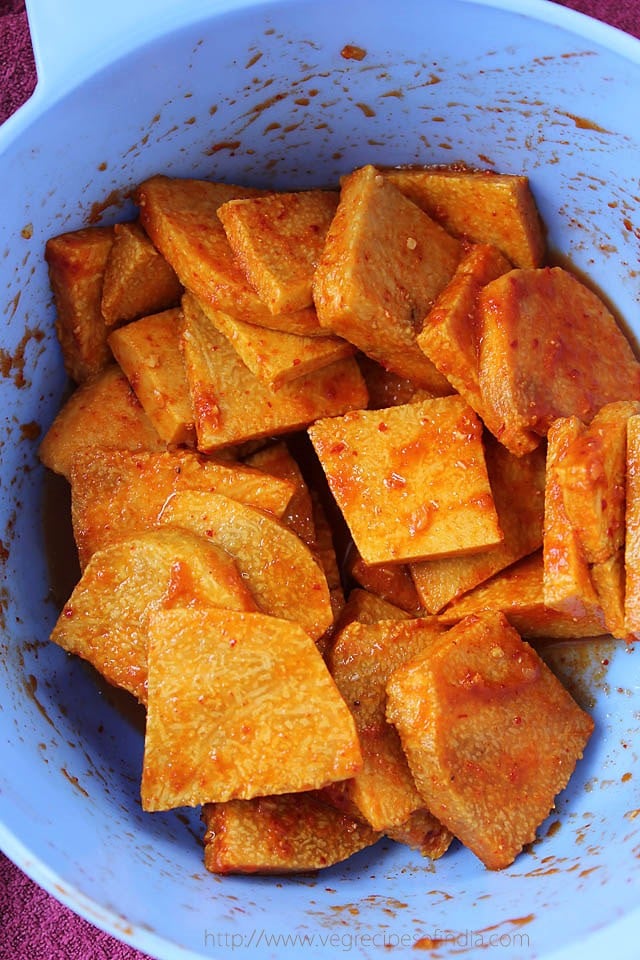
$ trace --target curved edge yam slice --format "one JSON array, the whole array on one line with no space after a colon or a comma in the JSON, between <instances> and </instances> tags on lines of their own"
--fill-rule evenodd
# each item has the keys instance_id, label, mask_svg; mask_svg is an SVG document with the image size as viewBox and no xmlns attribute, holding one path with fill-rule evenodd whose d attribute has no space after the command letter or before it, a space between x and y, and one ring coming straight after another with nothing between
<instances>
[{"instance_id":1,"label":"curved edge yam slice","mask_svg":"<svg viewBox=\"0 0 640 960\"><path fill-rule=\"evenodd\" d=\"M65 605L51 634L51 640L66 650L87 660L109 683L125 688L144 704L147 699L147 635L149 615L159 608L201 603L245 611L255 611L255 604L230 556L210 542L188 531L166 529L141 534L134 538L117 542L93 555L73 593Z\"/></svg>"},{"instance_id":2,"label":"curved edge yam slice","mask_svg":"<svg viewBox=\"0 0 640 960\"><path fill-rule=\"evenodd\" d=\"M489 869L501 869L511 864L524 845L534 840L537 829L553 807L556 795L565 787L595 727L592 718L580 708L545 663L499 613L489 612L466 619L428 646L423 653L395 671L387 684L387 717L399 733L412 773L427 806Z\"/></svg>"},{"instance_id":3,"label":"curved edge yam slice","mask_svg":"<svg viewBox=\"0 0 640 960\"><path fill-rule=\"evenodd\" d=\"M240 503L222 495L197 491L179 491L170 498L160 516L161 523L190 530L206 538L225 550L233 557L239 571L258 606L266 614L297 622L315 641L333 624L333 615L326 576L309 548L289 527L257 509Z\"/></svg>"}]
</instances>

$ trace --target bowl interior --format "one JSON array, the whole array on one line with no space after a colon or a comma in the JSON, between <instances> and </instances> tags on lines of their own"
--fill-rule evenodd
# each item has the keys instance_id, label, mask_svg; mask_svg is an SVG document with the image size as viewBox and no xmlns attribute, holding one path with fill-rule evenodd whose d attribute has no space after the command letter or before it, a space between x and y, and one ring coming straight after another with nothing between
<instances>
[{"instance_id":1,"label":"bowl interior","mask_svg":"<svg viewBox=\"0 0 640 960\"><path fill-rule=\"evenodd\" d=\"M584 758L533 846L505 871L492 874L460 846L433 865L404 847L385 842L324 873L285 879L214 877L203 871L197 811L144 815L139 804L143 717L125 698L99 682L89 669L46 641L74 563L62 545L66 491L52 488L37 464L37 443L59 407L65 388L42 249L47 237L89 222L112 222L132 214L127 195L137 182L157 171L283 188L330 185L359 164L449 163L456 161L529 176L555 252L586 273L633 331L638 334L638 130L632 104L640 93L640 59L615 48L614 35L548 4L492 5L461 0L408 1L393 8L380 0L325 3L270 3L217 13L130 49L75 89L32 112L11 139L0 140L0 162L11 191L4 197L0 241L3 310L0 517L1 595L0 711L5 725L0 750L0 840L6 852L41 884L95 923L156 956L215 956L240 947L265 958L297 943L312 957L357 947L364 956L413 947L475 956L496 943L525 958L574 948L603 928L622 957L634 948L618 932L621 919L640 929L636 890L640 874L640 798L636 774L639 716L634 701L640 685L637 651L609 641L560 645L549 655L579 701L593 713L598 727ZM362 48L362 60L348 56L347 44Z\"/></svg>"}]
</instances>

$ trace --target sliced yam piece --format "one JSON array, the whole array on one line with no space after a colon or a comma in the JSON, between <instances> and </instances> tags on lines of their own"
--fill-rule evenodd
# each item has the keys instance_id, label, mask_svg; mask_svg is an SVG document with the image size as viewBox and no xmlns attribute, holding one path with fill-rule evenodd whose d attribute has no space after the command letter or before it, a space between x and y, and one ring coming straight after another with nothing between
<instances>
[{"instance_id":1,"label":"sliced yam piece","mask_svg":"<svg viewBox=\"0 0 640 960\"><path fill-rule=\"evenodd\" d=\"M411 618L411 614L402 608L363 588L355 587L350 592L337 624L337 630L341 630L349 624L355 621L367 624L375 623L384 620L405 620Z\"/></svg>"},{"instance_id":2,"label":"sliced yam piece","mask_svg":"<svg viewBox=\"0 0 640 960\"><path fill-rule=\"evenodd\" d=\"M384 175L409 198L455 236L494 245L517 267L540 267L543 263L546 251L544 228L527 177L520 175L498 174L491 171L456 167L439 166L385 170Z\"/></svg>"},{"instance_id":3,"label":"sliced yam piece","mask_svg":"<svg viewBox=\"0 0 640 960\"><path fill-rule=\"evenodd\" d=\"M259 613L247 614L192 607L159 612L149 622L148 708L141 790L143 809L149 811L318 789L357 773L362 761L354 722L313 641L298 624Z\"/></svg>"},{"instance_id":4,"label":"sliced yam piece","mask_svg":"<svg viewBox=\"0 0 640 960\"><path fill-rule=\"evenodd\" d=\"M293 495L280 519L290 527L308 545L314 544L316 539L313 503L311 493L296 459L291 453L285 441L281 440L270 444L244 458L246 465L291 483L294 489Z\"/></svg>"},{"instance_id":5,"label":"sliced yam piece","mask_svg":"<svg viewBox=\"0 0 640 960\"><path fill-rule=\"evenodd\" d=\"M275 390L288 383L346 357L352 356L356 349L346 341L334 336L311 337L294 334L278 330L272 330L249 323L199 301L199 305L210 322L231 344L242 361L260 382Z\"/></svg>"},{"instance_id":6,"label":"sliced yam piece","mask_svg":"<svg viewBox=\"0 0 640 960\"><path fill-rule=\"evenodd\" d=\"M56 309L56 331L61 347L66 373L78 384L98 373L113 360L107 341L107 330L101 309L102 289L105 269L114 238L114 227L87 227L50 238L45 245L45 259L48 265L49 279Z\"/></svg>"},{"instance_id":7,"label":"sliced yam piece","mask_svg":"<svg viewBox=\"0 0 640 960\"><path fill-rule=\"evenodd\" d=\"M640 416L634 416L628 419L627 428L626 502L624 564L625 562L625 599L624 603L626 631L637 638L640 634Z\"/></svg>"},{"instance_id":8,"label":"sliced yam piece","mask_svg":"<svg viewBox=\"0 0 640 960\"><path fill-rule=\"evenodd\" d=\"M459 263L453 276L432 307L417 338L418 344L443 376L445 376L455 391L462 395L478 414L483 417L482 400L479 382L479 339L477 317L477 303L480 290L488 283L511 269L511 265L494 246L483 244L474 244L466 251Z\"/></svg>"},{"instance_id":9,"label":"sliced yam piece","mask_svg":"<svg viewBox=\"0 0 640 960\"><path fill-rule=\"evenodd\" d=\"M214 327L192 297L185 295L183 302L184 323L182 347L194 410L198 448L206 453L228 445L263 437L271 437L305 427L319 417L337 415L351 409L366 406L368 396L355 357L346 358L282 386L276 393L259 381L240 359L232 346Z\"/></svg>"},{"instance_id":10,"label":"sliced yam piece","mask_svg":"<svg viewBox=\"0 0 640 960\"><path fill-rule=\"evenodd\" d=\"M498 573L488 580L454 601L439 614L439 621L446 626L451 626L468 616L492 610L502 612L513 627L524 637L531 639L555 638L566 639L600 636L606 632L604 617L599 607L592 607L575 616L548 606L545 601L543 577L543 564L541 551L537 551Z\"/></svg>"},{"instance_id":11,"label":"sliced yam piece","mask_svg":"<svg viewBox=\"0 0 640 960\"><path fill-rule=\"evenodd\" d=\"M485 437L485 456L492 493L504 539L501 543L481 553L468 556L438 559L409 564L409 569L422 604L428 613L435 614L455 599L521 558L539 549L543 543L544 496L546 465L545 452L540 448L517 458L488 433Z\"/></svg>"},{"instance_id":12,"label":"sliced yam piece","mask_svg":"<svg viewBox=\"0 0 640 960\"><path fill-rule=\"evenodd\" d=\"M54 472L70 479L72 465L77 456L95 448L140 451L164 451L166 446L137 398L121 368L112 362L109 366L80 385L65 402L40 443L39 456L42 463Z\"/></svg>"},{"instance_id":13,"label":"sliced yam piece","mask_svg":"<svg viewBox=\"0 0 640 960\"><path fill-rule=\"evenodd\" d=\"M338 205L339 195L337 191L310 190L297 192L282 192L260 197L232 200L218 208L218 216L224 228L227 239L251 286L273 314L289 312L313 306L312 285L313 275L324 246L326 235Z\"/></svg>"},{"instance_id":14,"label":"sliced yam piece","mask_svg":"<svg viewBox=\"0 0 640 960\"><path fill-rule=\"evenodd\" d=\"M485 424L515 454L531 448L537 437L545 436L553 420L574 415L588 423L603 405L612 401L640 399L640 366L625 335L602 300L571 273L559 267L532 270L512 270L483 287L478 298L479 328L481 332L479 374Z\"/></svg>"},{"instance_id":15,"label":"sliced yam piece","mask_svg":"<svg viewBox=\"0 0 640 960\"><path fill-rule=\"evenodd\" d=\"M314 276L313 287L314 300L322 326L356 345L360 350L389 369L438 394L451 392L447 382L417 345L416 336L431 306L453 274L461 254L461 245L400 192L371 166L366 166L343 178L338 209L327 234L326 244Z\"/></svg>"},{"instance_id":16,"label":"sliced yam piece","mask_svg":"<svg viewBox=\"0 0 640 960\"><path fill-rule=\"evenodd\" d=\"M212 543L184 530L163 529L150 531L114 544L94 554L60 615L51 635L51 640L67 651L86 659L110 683L128 690L144 705L147 701L148 661L147 657L149 616L162 607L172 608L183 605L204 604L238 610L255 611L255 604L231 557Z\"/></svg>"},{"instance_id":17,"label":"sliced yam piece","mask_svg":"<svg viewBox=\"0 0 640 960\"><path fill-rule=\"evenodd\" d=\"M557 465L558 480L561 486L565 511L582 547L586 561L592 564L608 561L624 544L627 423L629 417L640 414L640 401L619 401L604 405L583 432L571 442Z\"/></svg>"},{"instance_id":18,"label":"sliced yam piece","mask_svg":"<svg viewBox=\"0 0 640 960\"><path fill-rule=\"evenodd\" d=\"M435 394L430 390L417 386L412 380L399 376L364 354L359 353L357 358L369 395L368 409L382 409L432 397L439 394ZM446 396L450 392L448 388L444 392Z\"/></svg>"},{"instance_id":19,"label":"sliced yam piece","mask_svg":"<svg viewBox=\"0 0 640 960\"><path fill-rule=\"evenodd\" d=\"M169 498L159 518L161 523L190 530L210 540L232 556L259 609L266 614L298 622L315 641L334 623L326 577L310 549L290 528L269 514L220 494L191 490L181 490Z\"/></svg>"},{"instance_id":20,"label":"sliced yam piece","mask_svg":"<svg viewBox=\"0 0 640 960\"><path fill-rule=\"evenodd\" d=\"M423 653L396 669L387 684L387 717L397 730L417 785L430 811L490 869L506 868L535 836L536 830L552 809L556 795L564 789L593 731L593 720L577 704L537 654L508 623L501 613L488 613L469 617L426 647Z\"/></svg>"},{"instance_id":21,"label":"sliced yam piece","mask_svg":"<svg viewBox=\"0 0 640 960\"><path fill-rule=\"evenodd\" d=\"M180 308L172 308L159 313L148 315L113 331L108 338L109 345L115 357L128 379L140 403L160 436L166 443L195 445L195 429L192 405L180 345Z\"/></svg>"},{"instance_id":22,"label":"sliced yam piece","mask_svg":"<svg viewBox=\"0 0 640 960\"><path fill-rule=\"evenodd\" d=\"M181 490L188 489L220 492L279 516L284 512L295 488L289 481L268 475L242 464L214 461L188 450L138 453L116 450L96 450L77 455L71 470L72 522L81 565L85 566L92 554L111 543L156 525L163 508L171 496Z\"/></svg>"},{"instance_id":23,"label":"sliced yam piece","mask_svg":"<svg viewBox=\"0 0 640 960\"><path fill-rule=\"evenodd\" d=\"M434 642L443 629L434 618L382 621L370 624L352 622L337 635L328 656L329 669L354 718L360 741L363 759L362 769L351 779L326 791L340 805L349 804L377 831L404 824L411 813L425 805L415 786L396 731L385 719L386 683L395 669Z\"/></svg>"},{"instance_id":24,"label":"sliced yam piece","mask_svg":"<svg viewBox=\"0 0 640 960\"><path fill-rule=\"evenodd\" d=\"M454 838L450 831L439 822L427 809L423 808L412 812L404 823L386 830L386 835L396 842L403 844L419 851L421 855L432 860L437 860L448 850Z\"/></svg>"},{"instance_id":25,"label":"sliced yam piece","mask_svg":"<svg viewBox=\"0 0 640 960\"><path fill-rule=\"evenodd\" d=\"M101 299L101 311L108 329L146 315L158 313L179 305L183 289L173 269L155 248L138 221L116 224L113 229L114 237L105 268Z\"/></svg>"},{"instance_id":26,"label":"sliced yam piece","mask_svg":"<svg viewBox=\"0 0 640 960\"><path fill-rule=\"evenodd\" d=\"M321 869L339 863L376 842L382 836L361 821L348 817L323 800L318 791L304 792L203 805L202 816L206 830L204 837L204 861L206 869L215 874L287 874Z\"/></svg>"},{"instance_id":27,"label":"sliced yam piece","mask_svg":"<svg viewBox=\"0 0 640 960\"><path fill-rule=\"evenodd\" d=\"M342 416L317 420L308 431L332 492L350 530L359 553L369 564L404 563L439 556L449 556L477 552L503 540L489 483L482 441L482 425L473 411L460 396L436 398L379 411L356 410Z\"/></svg>"},{"instance_id":28,"label":"sliced yam piece","mask_svg":"<svg viewBox=\"0 0 640 960\"><path fill-rule=\"evenodd\" d=\"M355 546L351 546L347 556L346 571L355 582L368 591L381 599L392 603L411 615L417 616L425 612L409 570L409 566L405 564L368 564L362 559Z\"/></svg>"},{"instance_id":29,"label":"sliced yam piece","mask_svg":"<svg viewBox=\"0 0 640 960\"><path fill-rule=\"evenodd\" d=\"M547 462L545 488L545 513L543 539L544 581L544 597L546 605L577 620L597 616L600 612L600 604L591 576L591 572L576 534L566 514L562 487L558 471L568 449L585 432L585 426L578 417L573 416L556 420L549 429L547 441Z\"/></svg>"},{"instance_id":30,"label":"sliced yam piece","mask_svg":"<svg viewBox=\"0 0 640 960\"><path fill-rule=\"evenodd\" d=\"M185 289L193 293L199 300L251 323L302 335L325 335L319 324L315 309L311 308L282 314L272 314L250 285L229 244L218 215L219 207L233 199L242 199L261 195L265 191L196 179L180 179L157 175L148 179L138 187L135 197L140 209L140 221L155 246L173 268Z\"/></svg>"},{"instance_id":31,"label":"sliced yam piece","mask_svg":"<svg viewBox=\"0 0 640 960\"><path fill-rule=\"evenodd\" d=\"M591 575L601 609L604 620L606 632L618 639L632 640L634 635L628 633L625 623L625 579L624 548L620 548L617 552L606 560L591 565Z\"/></svg>"}]
</instances>

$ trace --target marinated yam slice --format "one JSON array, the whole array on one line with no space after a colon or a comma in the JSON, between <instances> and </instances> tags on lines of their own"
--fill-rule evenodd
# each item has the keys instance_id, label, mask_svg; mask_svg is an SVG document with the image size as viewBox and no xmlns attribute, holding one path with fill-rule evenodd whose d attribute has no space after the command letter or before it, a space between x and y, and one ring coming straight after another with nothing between
<instances>
[{"instance_id":1,"label":"marinated yam slice","mask_svg":"<svg viewBox=\"0 0 640 960\"><path fill-rule=\"evenodd\" d=\"M161 523L190 530L210 540L232 556L259 609L266 614L297 622L316 641L334 622L326 576L307 545L287 526L268 514L219 494L184 489L168 499L159 519Z\"/></svg>"},{"instance_id":2,"label":"marinated yam slice","mask_svg":"<svg viewBox=\"0 0 640 960\"><path fill-rule=\"evenodd\" d=\"M448 605L439 615L440 622L446 626L450 626L471 615L489 611L500 611L521 635L529 639L572 639L599 636L606 632L603 614L599 608L590 608L577 617L546 605L544 593L542 551L536 551L490 578Z\"/></svg>"},{"instance_id":3,"label":"marinated yam slice","mask_svg":"<svg viewBox=\"0 0 640 960\"><path fill-rule=\"evenodd\" d=\"M202 816L206 829L204 837L204 860L206 869L215 874L278 874L318 870L340 862L375 843L381 836L361 821L346 816L322 799L318 793L313 791L203 805Z\"/></svg>"},{"instance_id":4,"label":"marinated yam slice","mask_svg":"<svg viewBox=\"0 0 640 960\"><path fill-rule=\"evenodd\" d=\"M113 542L157 525L161 511L173 494L184 489L219 492L279 516L284 512L294 489L289 481L268 475L244 465L210 460L192 451L182 450L142 453L113 450L95 450L77 455L71 470L72 522L81 566L85 566L92 554Z\"/></svg>"},{"instance_id":5,"label":"marinated yam slice","mask_svg":"<svg viewBox=\"0 0 640 960\"><path fill-rule=\"evenodd\" d=\"M533 268L542 266L546 251L544 228L527 177L520 175L498 174L492 171L471 169L457 165L448 167L439 166L385 170L384 176L453 235L481 243L488 243L495 246L517 267Z\"/></svg>"},{"instance_id":6,"label":"marinated yam slice","mask_svg":"<svg viewBox=\"0 0 640 960\"><path fill-rule=\"evenodd\" d=\"M517 458L487 433L485 437L485 458L493 497L504 538L502 542L481 553L460 557L437 559L410 564L409 569L422 604L428 613L435 614L455 599L521 558L539 549L543 543L544 495L546 467L545 451L540 448Z\"/></svg>"},{"instance_id":7,"label":"marinated yam slice","mask_svg":"<svg viewBox=\"0 0 640 960\"><path fill-rule=\"evenodd\" d=\"M425 804L414 783L397 732L385 719L386 683L395 669L433 643L444 628L433 618L423 619L391 620L368 624L352 622L337 635L327 658L330 671L354 718L362 751L363 767L354 777L327 789L326 794L338 805L355 811L377 831L404 824L413 811L424 808Z\"/></svg>"},{"instance_id":8,"label":"marinated yam slice","mask_svg":"<svg viewBox=\"0 0 640 960\"><path fill-rule=\"evenodd\" d=\"M183 444L193 446L195 442L195 429L193 412L180 345L180 308L175 308L147 316L114 330L107 340L115 357L128 379L137 397L161 438L169 444Z\"/></svg>"},{"instance_id":9,"label":"marinated yam slice","mask_svg":"<svg viewBox=\"0 0 640 960\"><path fill-rule=\"evenodd\" d=\"M368 395L354 356L344 359L281 386L278 391L274 391L259 381L241 360L232 346L215 328L192 297L185 295L183 302L184 325L182 347L195 417L198 448L204 452L211 452L225 446L263 437L271 437L305 427L319 417L338 415L351 409L366 406Z\"/></svg>"},{"instance_id":10,"label":"marinated yam slice","mask_svg":"<svg viewBox=\"0 0 640 960\"><path fill-rule=\"evenodd\" d=\"M451 392L448 383L419 348L416 337L432 304L453 275L461 253L461 244L404 196L372 166L365 166L342 180L339 206L328 232L326 244L314 276L313 293L321 326L356 345L360 350L389 369L440 395Z\"/></svg>"},{"instance_id":11,"label":"marinated yam slice","mask_svg":"<svg viewBox=\"0 0 640 960\"><path fill-rule=\"evenodd\" d=\"M155 248L138 221L116 224L113 229L114 238L105 267L101 299L101 311L108 329L146 315L158 313L179 305L183 288L173 269Z\"/></svg>"},{"instance_id":12,"label":"marinated yam slice","mask_svg":"<svg viewBox=\"0 0 640 960\"><path fill-rule=\"evenodd\" d=\"M625 562L625 630L636 637L640 636L640 416L633 416L628 420L627 429L626 501L625 534L624 558Z\"/></svg>"},{"instance_id":13,"label":"marinated yam slice","mask_svg":"<svg viewBox=\"0 0 640 960\"><path fill-rule=\"evenodd\" d=\"M640 365L635 358L629 342L602 300L568 271L555 267L535 270L512 270L483 287L478 297L478 315L481 334L479 376L485 424L514 453L519 454L531 448L556 419L575 415L588 423L603 405L612 401L640 399Z\"/></svg>"},{"instance_id":14,"label":"marinated yam slice","mask_svg":"<svg viewBox=\"0 0 640 960\"><path fill-rule=\"evenodd\" d=\"M255 611L255 604L231 557L215 545L187 531L166 529L147 532L111 545L93 556L60 615L51 635L51 640L67 651L86 659L110 683L128 690L143 704L147 703L148 627L150 614L163 607L202 604L244 611Z\"/></svg>"},{"instance_id":15,"label":"marinated yam slice","mask_svg":"<svg viewBox=\"0 0 640 960\"><path fill-rule=\"evenodd\" d=\"M360 555L369 564L401 563L439 556L449 556L477 552L503 540L489 483L482 442L482 426L473 410L457 395L375 411L354 411L339 417L319 420L307 430L327 477L330 488L350 530Z\"/></svg>"},{"instance_id":16,"label":"marinated yam slice","mask_svg":"<svg viewBox=\"0 0 640 960\"><path fill-rule=\"evenodd\" d=\"M246 465L291 483L294 491L285 511L280 518L287 525L308 545L316 544L316 529L314 519L314 507L311 493L296 459L291 453L285 441L281 440L270 444L245 458Z\"/></svg>"},{"instance_id":17,"label":"marinated yam slice","mask_svg":"<svg viewBox=\"0 0 640 960\"><path fill-rule=\"evenodd\" d=\"M79 384L98 373L113 360L107 341L107 330L101 308L102 289L105 269L114 238L114 227L87 227L50 238L45 245L45 259L48 265L49 279L56 309L56 333L61 346L65 369L70 378Z\"/></svg>"},{"instance_id":18,"label":"marinated yam slice","mask_svg":"<svg viewBox=\"0 0 640 960\"><path fill-rule=\"evenodd\" d=\"M135 197L140 209L140 221L155 246L174 269L183 286L201 301L250 323L302 335L327 335L320 327L315 309L311 308L280 314L272 314L250 285L228 241L218 214L220 207L229 200L254 197L265 193L260 190L196 179L180 179L157 175L148 179L138 187Z\"/></svg>"},{"instance_id":19,"label":"marinated yam slice","mask_svg":"<svg viewBox=\"0 0 640 960\"><path fill-rule=\"evenodd\" d=\"M576 533L567 517L559 474L559 468L570 446L584 434L585 426L577 416L557 419L550 427L547 440L547 459L545 489L545 511L543 537L544 599L547 606L572 617L577 621L601 615L600 604L592 579L590 567L586 560Z\"/></svg>"},{"instance_id":20,"label":"marinated yam slice","mask_svg":"<svg viewBox=\"0 0 640 960\"><path fill-rule=\"evenodd\" d=\"M396 669L387 684L387 718L396 727L416 783L429 810L490 869L501 869L511 864L524 845L534 840L536 830L553 807L555 798L566 785L593 731L593 720L576 703L537 654L498 612L469 617L433 642L413 660Z\"/></svg>"},{"instance_id":21,"label":"marinated yam slice","mask_svg":"<svg viewBox=\"0 0 640 960\"><path fill-rule=\"evenodd\" d=\"M445 376L455 391L462 395L480 416L484 416L479 381L479 337L477 315L477 300L482 287L511 269L511 265L494 246L484 244L473 244L463 255L452 278L446 286L427 315L422 329L417 338L418 344L443 376Z\"/></svg>"},{"instance_id":22,"label":"marinated yam slice","mask_svg":"<svg viewBox=\"0 0 640 960\"><path fill-rule=\"evenodd\" d=\"M354 722L311 637L297 624L260 613L247 614L191 607L158 613L150 622L148 708L141 791L143 809L147 811L319 789L331 782L353 776L363 763Z\"/></svg>"},{"instance_id":23,"label":"marinated yam slice","mask_svg":"<svg viewBox=\"0 0 640 960\"><path fill-rule=\"evenodd\" d=\"M73 463L78 455L85 454L96 448L138 451L164 451L166 447L133 391L124 373L114 362L80 385L65 402L41 442L39 452L40 461L51 470L69 479Z\"/></svg>"},{"instance_id":24,"label":"marinated yam slice","mask_svg":"<svg viewBox=\"0 0 640 960\"><path fill-rule=\"evenodd\" d=\"M313 306L312 285L313 275L324 246L326 235L338 205L339 195L338 191L309 190L297 192L283 192L257 197L229 201L218 208L218 216L224 228L227 239L251 286L273 314L300 310Z\"/></svg>"},{"instance_id":25,"label":"marinated yam slice","mask_svg":"<svg viewBox=\"0 0 640 960\"><path fill-rule=\"evenodd\" d=\"M334 336L302 336L278 330L272 330L249 323L200 302L200 307L216 330L226 338L238 354L241 360L262 383L276 391L283 385L354 354L355 348L346 341Z\"/></svg>"},{"instance_id":26,"label":"marinated yam slice","mask_svg":"<svg viewBox=\"0 0 640 960\"><path fill-rule=\"evenodd\" d=\"M349 576L358 584L372 594L385 601L391 602L409 614L416 616L425 612L409 570L409 566L405 564L367 564L362 558L354 545L351 545L347 555L346 570Z\"/></svg>"},{"instance_id":27,"label":"marinated yam slice","mask_svg":"<svg viewBox=\"0 0 640 960\"><path fill-rule=\"evenodd\" d=\"M450 831L439 822L425 807L413 812L404 823L386 830L386 836L395 841L408 846L419 851L421 855L432 860L437 860L448 850L454 838Z\"/></svg>"}]
</instances>

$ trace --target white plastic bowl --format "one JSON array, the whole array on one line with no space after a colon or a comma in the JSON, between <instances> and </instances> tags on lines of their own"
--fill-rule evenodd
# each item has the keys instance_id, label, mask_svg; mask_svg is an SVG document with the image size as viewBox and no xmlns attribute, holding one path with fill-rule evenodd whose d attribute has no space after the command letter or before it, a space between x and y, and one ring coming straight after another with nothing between
<instances>
[{"instance_id":1,"label":"white plastic bowl","mask_svg":"<svg viewBox=\"0 0 640 960\"><path fill-rule=\"evenodd\" d=\"M1 555L0 844L10 857L48 891L107 931L157 957L300 956L323 959L347 951L363 957L430 955L487 959L487 947L521 958L636 958L640 933L640 795L638 761L640 663L637 651L610 644L581 654L567 645L559 669L583 674L575 693L595 716L598 732L535 845L503 872L491 873L460 847L433 865L403 847L384 842L327 873L288 879L213 877L203 870L197 814L143 815L138 804L142 741L139 723L82 665L46 641L57 610L48 597L50 579L42 523L43 473L37 463L34 424L45 430L59 406L65 383L54 328L42 246L49 235L79 227L101 210L105 223L129 214L125 196L135 183L157 171L282 187L324 185L363 162L391 164L464 161L501 171L527 173L548 228L550 245L590 276L637 334L638 298L640 42L601 24L540 0L380 0L268 2L209 0L114 0L102 5L66 0L64 20L57 5L31 0L29 8L40 79L32 100L0 129L2 329L0 529ZM341 56L346 43L366 50L363 61Z\"/></svg>"}]
</instances>

